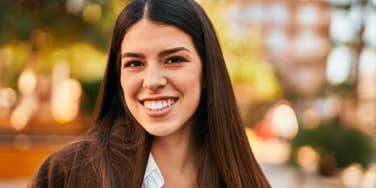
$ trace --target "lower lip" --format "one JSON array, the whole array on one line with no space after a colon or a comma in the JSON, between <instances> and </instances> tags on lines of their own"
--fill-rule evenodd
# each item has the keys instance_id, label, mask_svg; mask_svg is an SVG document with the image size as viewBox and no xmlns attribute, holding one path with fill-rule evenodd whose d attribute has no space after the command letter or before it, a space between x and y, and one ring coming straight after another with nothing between
<instances>
[{"instance_id":1,"label":"lower lip","mask_svg":"<svg viewBox=\"0 0 376 188\"><path fill-rule=\"evenodd\" d=\"M155 111L148 109L144 106L144 108L147 114L152 117L161 117L166 115L171 111L174 106L176 102L175 100L175 103L168 107L161 110L155 110Z\"/></svg>"}]
</instances>

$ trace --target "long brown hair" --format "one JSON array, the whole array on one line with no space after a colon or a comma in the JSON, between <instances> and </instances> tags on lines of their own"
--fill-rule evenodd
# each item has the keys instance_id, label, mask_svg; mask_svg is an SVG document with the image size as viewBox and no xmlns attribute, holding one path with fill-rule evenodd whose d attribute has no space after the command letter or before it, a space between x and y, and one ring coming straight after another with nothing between
<instances>
[{"instance_id":1,"label":"long brown hair","mask_svg":"<svg viewBox=\"0 0 376 188\"><path fill-rule=\"evenodd\" d=\"M91 179L102 187L141 187L149 153L150 153L153 137L139 125L127 108L120 83L120 47L124 36L133 24L144 18L162 24L173 25L190 35L203 63L203 88L199 106L196 113L197 122L193 129L194 139L199 145L199 158L197 182L198 187L261 188L270 187L253 155L240 118L228 72L226 68L222 52L213 26L203 9L194 0L133 0L124 8L118 17L114 29L109 54L108 62L98 98L96 110L96 119L95 126L90 135L87 147L96 152L87 152L81 160L86 159L90 164L88 170L92 175ZM81 172L81 176L85 176L85 169ZM81 180L90 180L86 177Z\"/></svg>"}]
</instances>

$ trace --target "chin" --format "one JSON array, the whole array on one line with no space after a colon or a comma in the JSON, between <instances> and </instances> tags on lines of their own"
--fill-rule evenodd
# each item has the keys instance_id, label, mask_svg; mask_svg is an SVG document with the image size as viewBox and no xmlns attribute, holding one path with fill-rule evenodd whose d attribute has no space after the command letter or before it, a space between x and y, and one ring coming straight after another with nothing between
<instances>
[{"instance_id":1,"label":"chin","mask_svg":"<svg viewBox=\"0 0 376 188\"><path fill-rule=\"evenodd\" d=\"M143 128L148 132L148 133L154 136L161 137L168 136L173 134L179 131L183 126L166 125L166 123L163 123L163 125L158 125L158 123L154 123L146 127Z\"/></svg>"}]
</instances>

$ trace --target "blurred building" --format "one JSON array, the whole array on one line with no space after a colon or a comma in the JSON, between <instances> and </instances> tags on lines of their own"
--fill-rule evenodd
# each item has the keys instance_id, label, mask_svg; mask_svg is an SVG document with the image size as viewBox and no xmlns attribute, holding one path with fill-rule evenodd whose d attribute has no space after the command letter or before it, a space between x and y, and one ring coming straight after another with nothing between
<instances>
[{"instance_id":1,"label":"blurred building","mask_svg":"<svg viewBox=\"0 0 376 188\"><path fill-rule=\"evenodd\" d=\"M376 137L376 110L375 57L376 22L375 18L376 10L375 1L334 0L330 1L307 0L285 1L271 0L257 1L246 0L234 2L228 12L228 19L232 29L232 36L240 40L250 33L260 35L264 42L264 56L273 66L282 84L286 96L292 98L299 117L304 117L304 114L317 114L318 118L326 119L340 116L343 126L355 126ZM305 122L309 126L310 122Z\"/></svg>"},{"instance_id":2,"label":"blurred building","mask_svg":"<svg viewBox=\"0 0 376 188\"><path fill-rule=\"evenodd\" d=\"M285 139L293 139L283 136L283 134L294 135L296 122L287 119L295 119L292 114L278 110L283 106L287 109L290 104L299 122L299 129L311 130L328 122L342 128L354 128L373 138L373 153L376 153L376 44L376 0L332 0L328 1L312 0L291 0L287 1L271 0L258 1L254 0L235 1L228 9L227 18L231 26L230 33L234 40L245 40L250 35L254 35L262 39L262 52L266 60L274 69L283 88L283 101L278 101L265 113L265 117L255 125L254 130L257 135L265 139L276 138L282 141L274 141L252 146L256 153L256 157L261 157L261 161L271 164L276 163L283 163L285 155L294 155L283 143ZM300 166L304 169L310 171L317 171L319 167L321 172L336 170L336 160L331 156L324 159L316 148L306 146L297 150L296 157ZM372 187L376 186L376 180L362 180L361 175L348 178L348 173L357 173L361 167L343 171L344 180L335 179L319 185L331 187L348 187L357 186ZM261 148L274 148L267 151ZM269 156L284 156L274 158ZM258 142L252 139L251 143ZM351 152L349 147L347 153ZM255 42L249 39L250 43Z\"/></svg>"}]
</instances>

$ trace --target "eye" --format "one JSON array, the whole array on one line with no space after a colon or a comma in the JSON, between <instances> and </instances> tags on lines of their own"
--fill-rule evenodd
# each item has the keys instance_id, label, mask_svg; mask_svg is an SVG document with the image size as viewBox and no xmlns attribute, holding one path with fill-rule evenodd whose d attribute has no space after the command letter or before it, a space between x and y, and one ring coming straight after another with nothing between
<instances>
[{"instance_id":1,"label":"eye","mask_svg":"<svg viewBox=\"0 0 376 188\"><path fill-rule=\"evenodd\" d=\"M129 61L124 64L124 68L133 68L143 66L143 63L139 61L131 60L133 61Z\"/></svg>"},{"instance_id":2,"label":"eye","mask_svg":"<svg viewBox=\"0 0 376 188\"><path fill-rule=\"evenodd\" d=\"M187 61L186 60L186 59L182 57L177 56L173 56L173 57L168 58L166 63L171 64L179 63Z\"/></svg>"}]
</instances>

